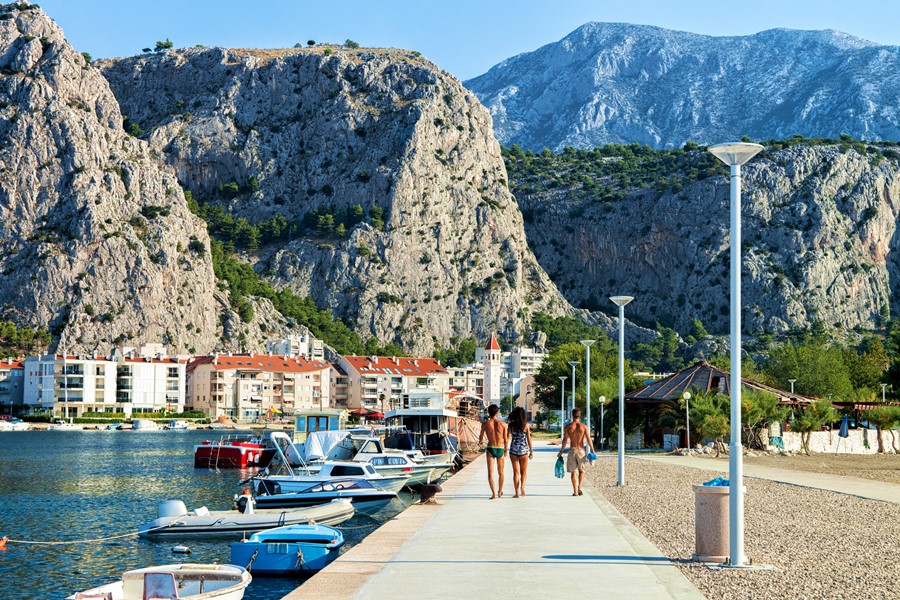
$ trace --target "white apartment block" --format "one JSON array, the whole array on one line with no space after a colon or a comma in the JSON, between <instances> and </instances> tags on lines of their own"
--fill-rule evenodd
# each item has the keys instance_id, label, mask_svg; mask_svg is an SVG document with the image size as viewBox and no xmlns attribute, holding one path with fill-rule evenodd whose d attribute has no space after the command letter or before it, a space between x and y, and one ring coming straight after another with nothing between
<instances>
[{"instance_id":1,"label":"white apartment block","mask_svg":"<svg viewBox=\"0 0 900 600\"><path fill-rule=\"evenodd\" d=\"M123 413L128 417L137 413L168 412L182 412L185 405L185 378L186 362L175 358L127 357L117 353L116 357L100 357L81 355L43 355L27 357L24 362L25 387L23 404L33 412L50 412L59 418L80 417L87 412Z\"/></svg>"},{"instance_id":2,"label":"white apartment block","mask_svg":"<svg viewBox=\"0 0 900 600\"><path fill-rule=\"evenodd\" d=\"M285 337L279 340L272 340L266 343L266 349L268 353L292 356L300 356L310 360L324 361L324 342L312 336L308 330L304 329L301 333L292 333Z\"/></svg>"},{"instance_id":3,"label":"white apartment block","mask_svg":"<svg viewBox=\"0 0 900 600\"><path fill-rule=\"evenodd\" d=\"M6 360L0 360L0 414L8 415L18 411L22 408L24 396L24 365L22 361L7 358Z\"/></svg>"},{"instance_id":4,"label":"white apartment block","mask_svg":"<svg viewBox=\"0 0 900 600\"><path fill-rule=\"evenodd\" d=\"M527 377L537 375L547 355L543 350L525 347L520 347L514 350L500 353L500 397L513 396L518 396L520 392L519 388L522 380ZM476 366L484 365L486 348L476 348ZM483 397L483 393L466 387L466 390ZM491 344L490 339L487 345Z\"/></svg>"},{"instance_id":5,"label":"white apartment block","mask_svg":"<svg viewBox=\"0 0 900 600\"><path fill-rule=\"evenodd\" d=\"M397 401L410 392L427 390L443 394L449 390L449 373L439 362L432 358L387 357L371 356L343 356L336 365L347 375L347 408L354 409L362 407L383 412L389 408L392 400Z\"/></svg>"},{"instance_id":6,"label":"white apartment block","mask_svg":"<svg viewBox=\"0 0 900 600\"><path fill-rule=\"evenodd\" d=\"M193 358L188 365L188 404L195 410L201 410L211 419L227 416L237 420L251 420L268 416L292 415L297 411L332 407L331 380L331 366L324 362L289 356L250 353L246 354L211 355Z\"/></svg>"}]
</instances>

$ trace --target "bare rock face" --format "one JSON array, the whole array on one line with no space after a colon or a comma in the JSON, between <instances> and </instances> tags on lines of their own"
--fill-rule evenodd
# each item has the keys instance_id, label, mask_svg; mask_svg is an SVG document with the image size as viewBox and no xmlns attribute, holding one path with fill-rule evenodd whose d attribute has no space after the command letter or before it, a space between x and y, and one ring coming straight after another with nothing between
<instances>
[{"instance_id":1,"label":"bare rock face","mask_svg":"<svg viewBox=\"0 0 900 600\"><path fill-rule=\"evenodd\" d=\"M205 225L190 213L173 170L158 162L146 143L124 134L119 107L104 77L67 43L60 28L37 7L0 6L0 318L53 329L61 348L73 352L106 351L113 342L166 342L173 352L207 352L216 346L220 329L213 293L215 288Z\"/></svg>"},{"instance_id":2,"label":"bare rock face","mask_svg":"<svg viewBox=\"0 0 900 600\"><path fill-rule=\"evenodd\" d=\"M342 233L306 230L289 242L265 245L253 256L254 268L276 286L311 295L319 306L327 307L366 336L402 343L410 351L429 354L436 344L445 345L455 336L483 335L497 330L512 338L524 330L528 310L570 315L573 311L538 264L526 243L521 213L506 184L506 172L488 113L459 81L413 53L396 50L352 50L341 46L271 51L212 48L182 50L101 63L124 114L149 133L150 146L174 167L183 186L201 200L226 205L233 215L257 223L279 216L295 224L316 208L337 214L360 205L367 216Z\"/></svg>"},{"instance_id":3,"label":"bare rock face","mask_svg":"<svg viewBox=\"0 0 900 600\"><path fill-rule=\"evenodd\" d=\"M892 295L900 280L897 223L900 212L900 155L893 149L864 154L835 146L794 147L761 155L743 167L742 224L743 239L742 284L743 325L745 333L778 333L808 326L816 318L834 330L873 329L900 310L897 297ZM689 332L693 319L701 319L711 334L727 335L729 324L729 184L726 178L714 177L687 186L677 193L635 192L614 203L592 202L558 187L548 192L519 194L519 201L529 217L525 224L530 243L541 263L573 305L591 305L623 290L636 298L626 310L638 323L671 322L681 333Z\"/></svg>"}]
</instances>

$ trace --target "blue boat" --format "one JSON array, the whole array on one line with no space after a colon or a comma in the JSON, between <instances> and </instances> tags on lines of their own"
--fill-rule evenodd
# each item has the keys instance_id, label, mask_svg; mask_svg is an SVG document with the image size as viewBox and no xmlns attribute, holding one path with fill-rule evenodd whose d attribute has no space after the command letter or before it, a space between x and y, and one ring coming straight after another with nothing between
<instances>
[{"instance_id":1,"label":"blue boat","mask_svg":"<svg viewBox=\"0 0 900 600\"><path fill-rule=\"evenodd\" d=\"M336 559L344 542L343 534L336 529L327 526L298 524L280 527L259 532L244 541L232 543L230 562L245 567L253 575L301 575L320 570Z\"/></svg>"}]
</instances>

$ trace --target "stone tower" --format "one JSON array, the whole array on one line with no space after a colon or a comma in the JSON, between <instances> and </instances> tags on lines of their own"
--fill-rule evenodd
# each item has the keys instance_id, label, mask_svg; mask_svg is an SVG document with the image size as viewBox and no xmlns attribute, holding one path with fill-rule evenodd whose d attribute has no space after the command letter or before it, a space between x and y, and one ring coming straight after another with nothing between
<instances>
[{"instance_id":1,"label":"stone tower","mask_svg":"<svg viewBox=\"0 0 900 600\"><path fill-rule=\"evenodd\" d=\"M484 349L484 373L483 398L485 406L492 404L500 405L501 400L500 391L500 382L502 366L500 346L494 334L492 333Z\"/></svg>"}]
</instances>

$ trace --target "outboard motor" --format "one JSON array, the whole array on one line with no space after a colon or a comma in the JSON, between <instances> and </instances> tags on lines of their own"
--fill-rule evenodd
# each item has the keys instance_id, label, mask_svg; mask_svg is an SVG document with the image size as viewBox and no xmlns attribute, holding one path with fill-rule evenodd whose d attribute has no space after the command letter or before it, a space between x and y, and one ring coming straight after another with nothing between
<instances>
[{"instance_id":1,"label":"outboard motor","mask_svg":"<svg viewBox=\"0 0 900 600\"><path fill-rule=\"evenodd\" d=\"M179 500L166 500L164 501L159 501L157 515L158 518L169 517L179 517L187 515L188 513L187 509L183 501Z\"/></svg>"},{"instance_id":2,"label":"outboard motor","mask_svg":"<svg viewBox=\"0 0 900 600\"><path fill-rule=\"evenodd\" d=\"M244 488L241 494L234 497L234 508L243 514L253 514L254 512L253 508L255 503L249 488Z\"/></svg>"}]
</instances>

